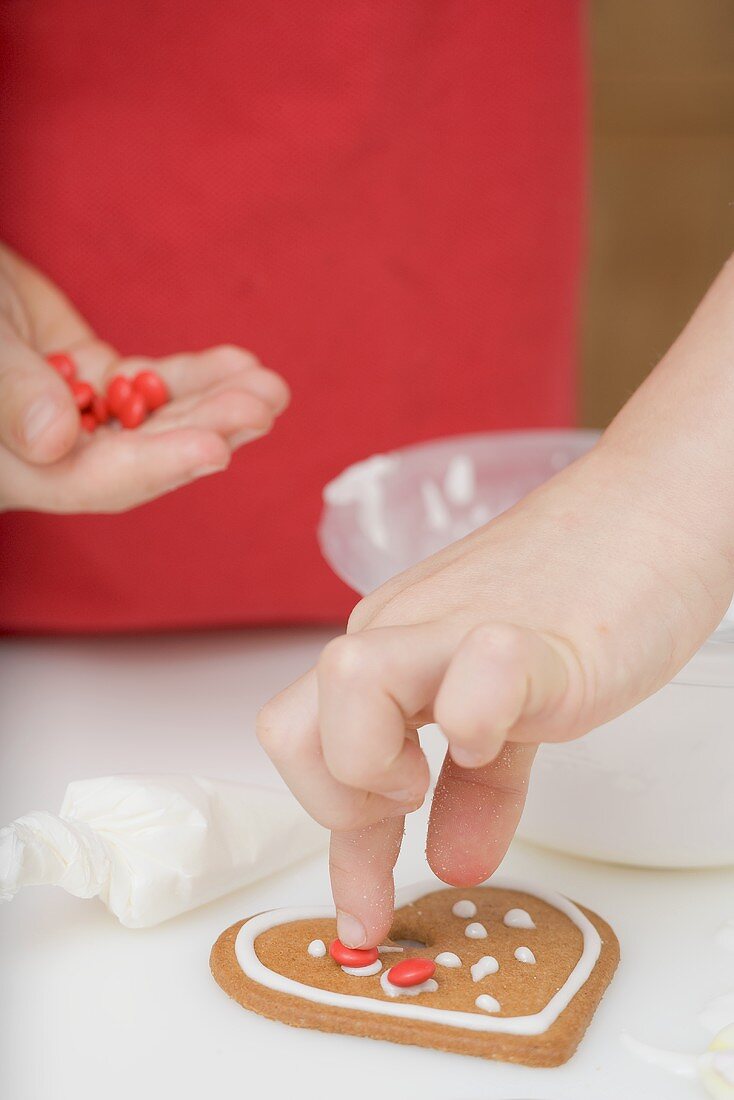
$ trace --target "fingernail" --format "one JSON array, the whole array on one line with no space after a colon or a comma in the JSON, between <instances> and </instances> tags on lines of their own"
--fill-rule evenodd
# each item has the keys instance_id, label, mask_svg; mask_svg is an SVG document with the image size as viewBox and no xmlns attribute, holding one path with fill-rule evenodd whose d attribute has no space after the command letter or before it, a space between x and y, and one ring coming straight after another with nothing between
<instances>
[{"instance_id":1,"label":"fingernail","mask_svg":"<svg viewBox=\"0 0 734 1100\"><path fill-rule=\"evenodd\" d=\"M384 796L388 799L396 802L408 804L412 802L415 798L410 790L399 790L401 791L385 792Z\"/></svg>"},{"instance_id":2,"label":"fingernail","mask_svg":"<svg viewBox=\"0 0 734 1100\"><path fill-rule=\"evenodd\" d=\"M366 932L363 926L359 920L350 914L341 911L337 911L337 934L340 941L346 946L354 948L360 947L366 941Z\"/></svg>"},{"instance_id":3,"label":"fingernail","mask_svg":"<svg viewBox=\"0 0 734 1100\"><path fill-rule=\"evenodd\" d=\"M452 746L450 750L451 756L454 762L459 766L465 768L475 768L480 766L483 762L483 758L475 751L457 746Z\"/></svg>"},{"instance_id":4,"label":"fingernail","mask_svg":"<svg viewBox=\"0 0 734 1100\"><path fill-rule=\"evenodd\" d=\"M269 433L273 425L267 427L258 429L245 429L240 432L233 434L228 440L230 447L234 449L244 444L255 440Z\"/></svg>"},{"instance_id":5,"label":"fingernail","mask_svg":"<svg viewBox=\"0 0 734 1100\"><path fill-rule=\"evenodd\" d=\"M54 399L47 396L42 396L30 404L23 415L22 430L25 442L30 445L37 441L47 430L59 415L62 410L59 405Z\"/></svg>"},{"instance_id":6,"label":"fingernail","mask_svg":"<svg viewBox=\"0 0 734 1100\"><path fill-rule=\"evenodd\" d=\"M191 475L192 480L207 476L223 471L227 467L224 465L206 465L208 466L203 466L193 471Z\"/></svg>"}]
</instances>

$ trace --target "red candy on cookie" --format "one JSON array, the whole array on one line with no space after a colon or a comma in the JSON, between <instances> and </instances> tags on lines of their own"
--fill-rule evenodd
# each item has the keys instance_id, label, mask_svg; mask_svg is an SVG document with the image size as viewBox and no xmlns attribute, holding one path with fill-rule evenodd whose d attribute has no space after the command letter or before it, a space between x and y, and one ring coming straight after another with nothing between
<instances>
[{"instance_id":1,"label":"red candy on cookie","mask_svg":"<svg viewBox=\"0 0 734 1100\"><path fill-rule=\"evenodd\" d=\"M377 948L365 949L355 949L347 947L336 938L329 946L329 954L339 965L355 968L359 968L371 965L378 960L379 954Z\"/></svg>"},{"instance_id":2,"label":"red candy on cookie","mask_svg":"<svg viewBox=\"0 0 734 1100\"><path fill-rule=\"evenodd\" d=\"M132 382L133 389L142 395L145 399L148 410L153 411L166 403L169 399L169 394L166 384L158 374L149 370L138 372Z\"/></svg>"},{"instance_id":3,"label":"red candy on cookie","mask_svg":"<svg viewBox=\"0 0 734 1100\"><path fill-rule=\"evenodd\" d=\"M431 959L419 958L404 959L392 967L387 973L387 979L391 984L400 988L407 988L421 984L434 976L436 968L435 962Z\"/></svg>"}]
</instances>

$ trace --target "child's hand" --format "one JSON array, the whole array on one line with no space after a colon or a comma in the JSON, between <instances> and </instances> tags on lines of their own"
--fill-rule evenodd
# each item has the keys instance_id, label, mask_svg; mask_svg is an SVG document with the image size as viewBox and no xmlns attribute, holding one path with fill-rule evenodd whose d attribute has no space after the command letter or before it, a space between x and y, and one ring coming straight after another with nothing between
<instances>
[{"instance_id":1,"label":"child's hand","mask_svg":"<svg viewBox=\"0 0 734 1100\"><path fill-rule=\"evenodd\" d=\"M340 938L350 946L375 945L388 931L393 914L392 869L400 847L404 814L421 803L428 788L428 770L415 730L436 719L450 746L432 804L427 853L434 872L456 886L475 884L495 871L519 822L537 743L575 738L619 714L659 688L680 669L722 617L734 588L734 371L734 281L731 270L716 285L690 327L594 450L491 524L393 580L358 605L347 635L327 645L317 667L263 709L258 736L295 794L314 817L332 829L331 872Z\"/></svg>"},{"instance_id":2,"label":"child's hand","mask_svg":"<svg viewBox=\"0 0 734 1100\"><path fill-rule=\"evenodd\" d=\"M98 340L60 292L42 276L6 249L0 249L0 507L58 512L113 512L131 508L203 475L227 468L233 449L268 432L289 401L287 386L278 375L262 367L252 355L236 347L222 347L199 353L177 355L158 360L119 358L112 348ZM80 416L67 386L43 357L53 352L65 352L75 361L79 376L101 391L110 376L154 368L166 383L173 399L133 432L103 427L90 436L80 428Z\"/></svg>"}]
</instances>

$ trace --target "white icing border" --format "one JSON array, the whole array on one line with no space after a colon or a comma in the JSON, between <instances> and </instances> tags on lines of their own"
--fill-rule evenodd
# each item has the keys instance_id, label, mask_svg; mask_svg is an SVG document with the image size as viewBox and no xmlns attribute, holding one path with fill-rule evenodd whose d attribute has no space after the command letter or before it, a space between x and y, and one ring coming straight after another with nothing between
<instances>
[{"instance_id":1,"label":"white icing border","mask_svg":"<svg viewBox=\"0 0 734 1100\"><path fill-rule=\"evenodd\" d=\"M581 932L583 939L582 954L564 984L538 1013L524 1016L494 1018L470 1012L443 1009L408 1003L380 1000L359 995L343 994L310 986L270 970L257 957L254 948L255 939L266 930L297 920L333 918L333 908L328 906L278 909L262 913L247 920L239 930L235 943L236 960L247 977L272 990L313 1002L356 1011L372 1012L379 1015L397 1016L476 1031L526 1035L542 1035L558 1018L591 975L601 952L601 939L595 927L576 905L563 896L518 882L492 879L482 885L527 893L563 912ZM423 883L397 891L396 908L410 904L425 895L437 892L433 884Z\"/></svg>"}]
</instances>

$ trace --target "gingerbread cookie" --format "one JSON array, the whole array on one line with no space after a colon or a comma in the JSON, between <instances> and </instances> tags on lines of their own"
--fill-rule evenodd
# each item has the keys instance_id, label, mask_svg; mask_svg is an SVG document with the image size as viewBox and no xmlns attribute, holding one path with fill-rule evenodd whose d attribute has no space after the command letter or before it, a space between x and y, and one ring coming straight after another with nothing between
<instances>
[{"instance_id":1,"label":"gingerbread cookie","mask_svg":"<svg viewBox=\"0 0 734 1100\"><path fill-rule=\"evenodd\" d=\"M329 908L285 909L265 912L230 927L219 937L211 953L211 969L219 985L245 1008L292 1025L414 1044L539 1067L560 1065L572 1057L619 962L619 944L612 930L601 918L561 896L512 883L493 883L467 890L415 888L401 893L389 941L371 951L352 951L335 940L335 921Z\"/></svg>"}]
</instances>

